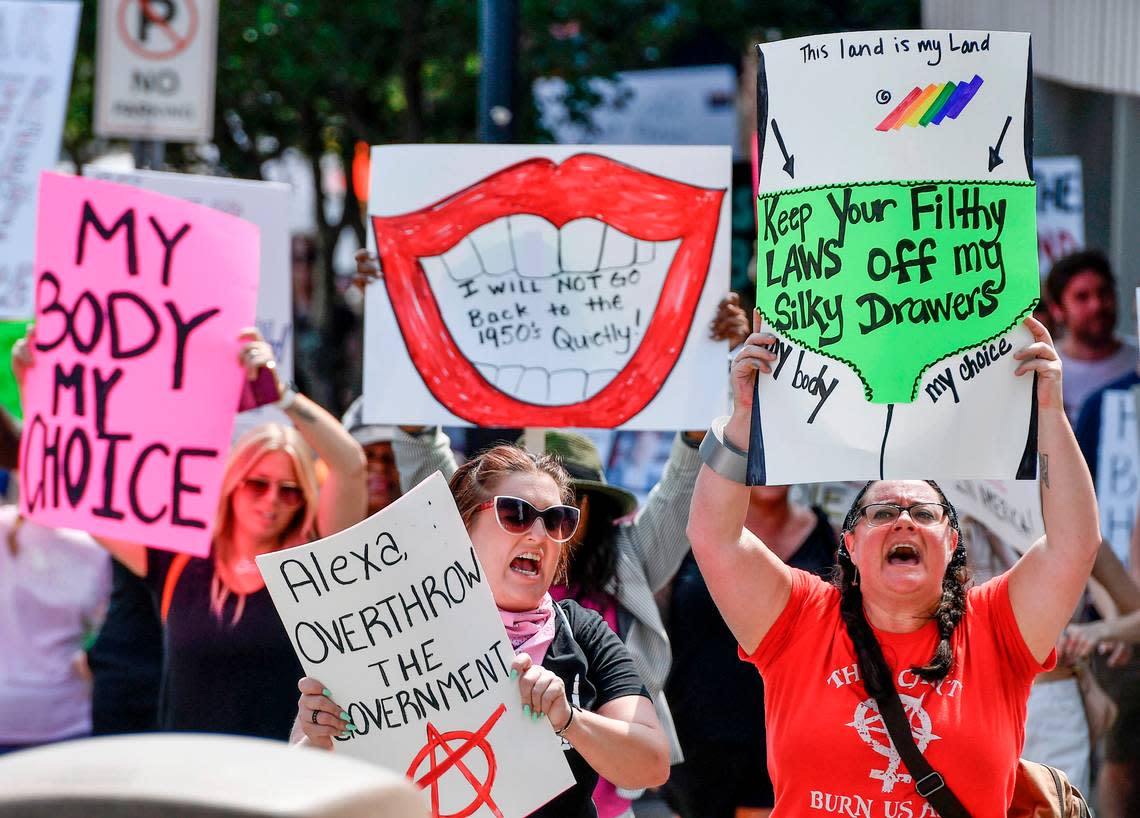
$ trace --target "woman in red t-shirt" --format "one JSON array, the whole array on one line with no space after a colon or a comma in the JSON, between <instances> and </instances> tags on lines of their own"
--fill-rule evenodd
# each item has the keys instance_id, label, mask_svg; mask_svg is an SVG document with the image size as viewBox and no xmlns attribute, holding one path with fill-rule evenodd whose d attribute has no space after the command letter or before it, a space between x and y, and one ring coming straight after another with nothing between
<instances>
[{"instance_id":1,"label":"woman in red t-shirt","mask_svg":"<svg viewBox=\"0 0 1140 818\"><path fill-rule=\"evenodd\" d=\"M1034 342L1015 353L1018 375L1036 374L1042 506L1047 532L1010 571L976 588L967 588L965 552L955 511L933 481L880 481L868 483L856 498L844 524L835 586L788 566L743 526L750 489L736 480L743 472L741 451L748 445L755 371L770 372L775 338L756 329L733 363L734 409L725 426L715 422L694 494L688 532L696 558L720 612L740 644L742 657L757 666L765 681L769 771L776 790L775 816L832 814L881 818L923 818L934 815L888 736L876 699L898 691L918 748L974 818L1005 818L1024 735L1025 704L1033 676L1054 664L1053 647L1086 585L1100 540L1093 484L1063 410L1060 362L1045 326L1026 318Z\"/></svg>"}]
</instances>

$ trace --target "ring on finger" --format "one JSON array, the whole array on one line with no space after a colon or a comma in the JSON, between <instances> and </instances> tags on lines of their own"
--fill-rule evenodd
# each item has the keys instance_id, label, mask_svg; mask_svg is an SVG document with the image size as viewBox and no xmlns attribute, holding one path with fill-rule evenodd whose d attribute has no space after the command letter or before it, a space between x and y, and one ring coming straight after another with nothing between
<instances>
[{"instance_id":1,"label":"ring on finger","mask_svg":"<svg viewBox=\"0 0 1140 818\"><path fill-rule=\"evenodd\" d=\"M318 724L318 717L320 711L316 710L312 711L311 721L314 725Z\"/></svg>"}]
</instances>

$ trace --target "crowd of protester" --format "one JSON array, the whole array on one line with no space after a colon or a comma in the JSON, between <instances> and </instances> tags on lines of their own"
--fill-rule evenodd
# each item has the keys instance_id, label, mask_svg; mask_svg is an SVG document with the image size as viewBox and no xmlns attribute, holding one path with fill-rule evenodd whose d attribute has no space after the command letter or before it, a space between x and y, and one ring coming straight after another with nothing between
<instances>
[{"instance_id":1,"label":"crowd of protester","mask_svg":"<svg viewBox=\"0 0 1140 818\"><path fill-rule=\"evenodd\" d=\"M839 725L825 700L829 674L846 667L876 701L893 694L900 671L934 689L957 667L965 704L944 705L942 742L928 751L972 815L1004 815L1018 756L1055 765L1095 799L1101 816L1139 815L1140 665L1130 647L1140 640L1140 549L1131 546L1124 561L1098 534L1094 485L1103 395L1140 384L1136 344L1116 335L1116 283L1103 254L1082 251L1057 262L1045 282L1049 327L1029 318L1034 343L1017 353L1023 374L1037 379L1039 449L1051 459L1041 481L1046 537L1037 543L1003 541L975 520L960 519L936 483L884 481L862 486L843 520L801 502L795 487L746 487L734 472L747 445L754 373L768 369L772 336L756 331L734 296L723 300L709 333L738 351L729 378L734 415L718 430L681 431L643 508L627 488L607 482L603 460L591 439L571 430L548 430L544 454L530 455L511 439L483 452L456 452L442 428L370 425L357 398L339 422L317 402L279 382L280 406L291 423L259 426L236 440L226 466L209 558L181 556L153 544L112 541L24 520L10 503L0 511L0 754L80 736L170 730L240 734L333 748L333 737L355 729L322 682L304 676L253 560L257 555L331 535L382 509L436 470L444 472L478 554L515 650L521 700L562 739L577 783L539 815L630 816L646 788L655 788L681 818L760 818L778 802L801 803ZM239 358L251 380L272 363L272 349L253 332L241 338ZM866 786L866 774L832 758L829 775L853 793ZM3 417L0 467L14 469L19 426ZM12 356L17 382L35 362L31 343L19 342ZM574 673L589 679L588 696L566 693ZM367 254L357 258L363 280L379 275ZM699 448L717 449L717 468L703 467ZM961 758L992 772L971 779Z\"/></svg>"}]
</instances>

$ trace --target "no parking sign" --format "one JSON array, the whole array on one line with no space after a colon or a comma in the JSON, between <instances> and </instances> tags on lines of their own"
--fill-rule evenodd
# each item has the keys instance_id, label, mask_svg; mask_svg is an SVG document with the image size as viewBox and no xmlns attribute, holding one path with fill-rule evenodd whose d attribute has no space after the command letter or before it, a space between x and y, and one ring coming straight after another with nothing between
<instances>
[{"instance_id":1,"label":"no parking sign","mask_svg":"<svg viewBox=\"0 0 1140 818\"><path fill-rule=\"evenodd\" d=\"M214 86L216 56L217 0L101 0L99 11L95 132L100 136L182 141L195 141L209 138L213 132Z\"/></svg>"}]
</instances>

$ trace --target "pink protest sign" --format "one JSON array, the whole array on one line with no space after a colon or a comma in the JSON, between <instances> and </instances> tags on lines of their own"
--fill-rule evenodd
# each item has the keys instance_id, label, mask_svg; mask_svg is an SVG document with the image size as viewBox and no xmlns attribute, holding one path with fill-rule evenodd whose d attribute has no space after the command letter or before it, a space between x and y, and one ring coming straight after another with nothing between
<instances>
[{"instance_id":1,"label":"pink protest sign","mask_svg":"<svg viewBox=\"0 0 1140 818\"><path fill-rule=\"evenodd\" d=\"M36 245L35 365L28 371L23 393L24 424L20 462L22 512L38 522L202 556L208 552L243 374L237 359L239 330L254 324L259 258L258 227L241 219L182 200L108 182L44 173L40 181Z\"/></svg>"}]
</instances>

